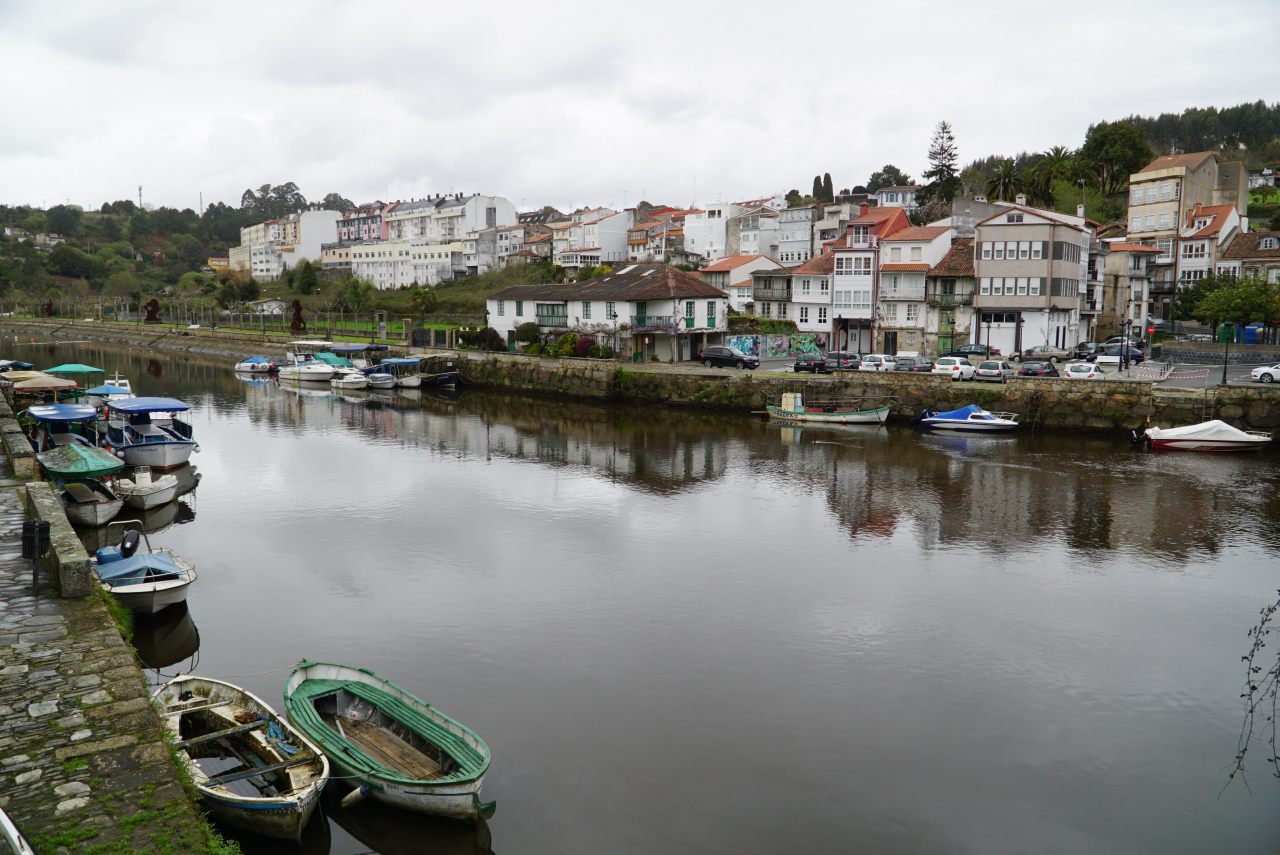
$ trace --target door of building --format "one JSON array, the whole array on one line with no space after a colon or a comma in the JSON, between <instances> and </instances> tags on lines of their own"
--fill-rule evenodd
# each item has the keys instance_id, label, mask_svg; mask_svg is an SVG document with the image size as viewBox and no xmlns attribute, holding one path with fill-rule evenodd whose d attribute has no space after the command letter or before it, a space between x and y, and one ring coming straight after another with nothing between
<instances>
[{"instance_id":1,"label":"door of building","mask_svg":"<svg viewBox=\"0 0 1280 855\"><path fill-rule=\"evenodd\" d=\"M938 346L938 354L946 353L954 348L955 310L950 308L940 309L940 316Z\"/></svg>"},{"instance_id":2,"label":"door of building","mask_svg":"<svg viewBox=\"0 0 1280 855\"><path fill-rule=\"evenodd\" d=\"M896 355L897 351L897 331L886 331L884 334L884 353L887 355Z\"/></svg>"}]
</instances>

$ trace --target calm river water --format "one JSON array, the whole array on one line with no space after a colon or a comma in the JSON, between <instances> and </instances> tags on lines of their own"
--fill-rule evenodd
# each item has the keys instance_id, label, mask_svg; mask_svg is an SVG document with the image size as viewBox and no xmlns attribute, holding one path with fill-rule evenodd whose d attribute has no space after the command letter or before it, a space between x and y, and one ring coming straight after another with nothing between
<instances>
[{"instance_id":1,"label":"calm river water","mask_svg":"<svg viewBox=\"0 0 1280 855\"><path fill-rule=\"evenodd\" d=\"M489 827L472 831L369 808L309 828L305 852L612 853L1127 853L1274 852L1280 844L1279 786L1256 756L1251 793L1237 783L1219 797L1236 747L1246 632L1280 585L1280 495L1276 453L1231 457L1134 452L1121 440L1051 435L964 439L892 430L781 430L754 418L587 405L485 392L464 393L459 401L295 390L237 379L226 360L93 344L32 345L9 335L0 349L42 366L76 360L123 372L141 394L173 395L192 404L203 481L156 540L196 563L202 576L190 595L189 618L199 632L197 673L227 677L278 705L289 667L306 657L369 667L475 729L494 752L485 794L499 803ZM190 624L140 631L156 660L181 655L163 674L192 666ZM287 847L246 844L246 851L289 851Z\"/></svg>"}]
</instances>

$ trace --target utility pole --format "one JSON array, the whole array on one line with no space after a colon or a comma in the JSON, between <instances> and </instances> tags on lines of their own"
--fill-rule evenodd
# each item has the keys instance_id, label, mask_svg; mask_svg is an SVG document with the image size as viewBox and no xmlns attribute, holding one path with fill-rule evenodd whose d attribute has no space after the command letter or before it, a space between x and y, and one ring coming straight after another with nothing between
<instances>
[{"instance_id":1,"label":"utility pole","mask_svg":"<svg viewBox=\"0 0 1280 855\"><path fill-rule=\"evenodd\" d=\"M140 184L138 187L138 206L141 210L142 204L142 187Z\"/></svg>"}]
</instances>

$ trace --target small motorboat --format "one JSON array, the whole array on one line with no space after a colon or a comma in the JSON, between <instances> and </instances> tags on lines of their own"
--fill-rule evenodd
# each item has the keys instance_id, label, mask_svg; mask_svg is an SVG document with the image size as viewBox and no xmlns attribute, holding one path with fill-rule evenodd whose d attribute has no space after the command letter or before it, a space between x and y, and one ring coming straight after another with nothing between
<instances>
[{"instance_id":1,"label":"small motorboat","mask_svg":"<svg viewBox=\"0 0 1280 855\"><path fill-rule=\"evenodd\" d=\"M291 723L324 751L336 769L357 789L343 800L347 807L366 797L408 810L472 821L491 818L497 803L480 801L479 795L490 761L490 750L475 733L372 671L337 664L307 661L299 664L290 675L285 688L285 707Z\"/></svg>"},{"instance_id":2,"label":"small motorboat","mask_svg":"<svg viewBox=\"0 0 1280 855\"><path fill-rule=\"evenodd\" d=\"M1171 429L1149 428L1141 435L1135 434L1134 443L1149 443L1153 449L1161 450L1201 451L1216 452L1253 451L1265 447L1273 440L1269 432L1240 430L1220 420L1212 420L1199 424Z\"/></svg>"},{"instance_id":3,"label":"small motorboat","mask_svg":"<svg viewBox=\"0 0 1280 855\"><path fill-rule=\"evenodd\" d=\"M94 527L106 524L118 514L125 500L107 484L100 480L119 471L124 465L115 456L101 449L81 444L73 444L53 448L37 454L36 458L47 477L53 479L68 518L74 524Z\"/></svg>"},{"instance_id":4,"label":"small motorboat","mask_svg":"<svg viewBox=\"0 0 1280 855\"><path fill-rule=\"evenodd\" d=\"M460 379L460 373L456 371L452 371L431 375L422 375L419 386L424 387L455 388Z\"/></svg>"},{"instance_id":5,"label":"small motorboat","mask_svg":"<svg viewBox=\"0 0 1280 855\"><path fill-rule=\"evenodd\" d=\"M34 364L13 360L0 360L0 373L5 373L13 371L28 371L34 368Z\"/></svg>"},{"instance_id":6,"label":"small motorboat","mask_svg":"<svg viewBox=\"0 0 1280 855\"><path fill-rule=\"evenodd\" d=\"M803 392L783 392L777 402L765 405L770 419L785 422L828 422L842 424L873 423L885 423L893 404L900 403L901 399L896 397L834 397L805 399Z\"/></svg>"},{"instance_id":7,"label":"small motorboat","mask_svg":"<svg viewBox=\"0 0 1280 855\"><path fill-rule=\"evenodd\" d=\"M245 359L234 366L234 371L238 373L259 374L269 374L276 370L277 367L275 363L263 357L256 356Z\"/></svg>"},{"instance_id":8,"label":"small motorboat","mask_svg":"<svg viewBox=\"0 0 1280 855\"><path fill-rule=\"evenodd\" d=\"M96 551L91 566L102 585L125 608L134 612L153 614L168 606L186 600L188 589L197 577L195 568L167 549L152 549L145 535L131 529L124 536L120 545L101 548ZM138 552L140 541L145 542L147 551ZM125 525L110 522L108 526Z\"/></svg>"},{"instance_id":9,"label":"small motorboat","mask_svg":"<svg viewBox=\"0 0 1280 855\"><path fill-rule=\"evenodd\" d=\"M231 826L270 837L299 842L329 777L329 763L323 752L260 699L244 689L219 680L183 674L158 689L153 695L163 726L184 758L199 796L214 817Z\"/></svg>"},{"instance_id":10,"label":"small motorboat","mask_svg":"<svg viewBox=\"0 0 1280 855\"><path fill-rule=\"evenodd\" d=\"M278 368L277 376L283 380L291 380L327 382L334 376L334 367L316 359L315 353L317 349L327 349L332 346L332 342L324 341L296 341L291 343L286 350L286 363Z\"/></svg>"},{"instance_id":11,"label":"small motorboat","mask_svg":"<svg viewBox=\"0 0 1280 855\"><path fill-rule=\"evenodd\" d=\"M191 409L184 402L171 398L147 397L134 397L108 402L106 443L127 465L167 469L186 463L193 452L200 448L193 438L193 427L188 423L178 418L176 414Z\"/></svg>"},{"instance_id":12,"label":"small motorboat","mask_svg":"<svg viewBox=\"0 0 1280 855\"><path fill-rule=\"evenodd\" d=\"M126 388L108 383L85 391L83 400L85 404L99 408L114 400L120 400L133 397L132 392Z\"/></svg>"},{"instance_id":13,"label":"small motorboat","mask_svg":"<svg viewBox=\"0 0 1280 855\"><path fill-rule=\"evenodd\" d=\"M347 368L339 367L334 369L335 373L329 381L330 386L336 389L353 390L369 388L370 384L370 379L355 367Z\"/></svg>"},{"instance_id":14,"label":"small motorboat","mask_svg":"<svg viewBox=\"0 0 1280 855\"><path fill-rule=\"evenodd\" d=\"M153 480L150 467L140 466L134 468L133 479L121 478L116 481L116 490L127 506L140 510L145 510L167 504L176 497L179 484L178 478L172 474L165 474Z\"/></svg>"},{"instance_id":15,"label":"small motorboat","mask_svg":"<svg viewBox=\"0 0 1280 855\"><path fill-rule=\"evenodd\" d=\"M422 382L422 378L418 369L422 360L414 358L390 358L382 360L378 367L382 371L392 375L395 379L395 386L399 388L419 388Z\"/></svg>"},{"instance_id":16,"label":"small motorboat","mask_svg":"<svg viewBox=\"0 0 1280 855\"><path fill-rule=\"evenodd\" d=\"M938 413L925 409L912 422L930 429L978 433L994 433L1011 431L1018 426L1016 414L1004 412L990 412L972 404L958 410Z\"/></svg>"},{"instance_id":17,"label":"small motorboat","mask_svg":"<svg viewBox=\"0 0 1280 855\"><path fill-rule=\"evenodd\" d=\"M7 849L0 847L4 851L13 855L36 855L36 851L9 816L0 808L0 843L7 844Z\"/></svg>"},{"instance_id":18,"label":"small motorboat","mask_svg":"<svg viewBox=\"0 0 1280 855\"><path fill-rule=\"evenodd\" d=\"M362 373L368 378L370 388L379 389L392 389L397 385L395 376L380 365L361 369Z\"/></svg>"},{"instance_id":19,"label":"small motorboat","mask_svg":"<svg viewBox=\"0 0 1280 855\"><path fill-rule=\"evenodd\" d=\"M89 447L97 444L97 433L92 428L92 424L98 420L97 408L86 404L41 404L28 407L25 416L30 425L28 438L35 451L40 452L59 447L77 444Z\"/></svg>"}]
</instances>

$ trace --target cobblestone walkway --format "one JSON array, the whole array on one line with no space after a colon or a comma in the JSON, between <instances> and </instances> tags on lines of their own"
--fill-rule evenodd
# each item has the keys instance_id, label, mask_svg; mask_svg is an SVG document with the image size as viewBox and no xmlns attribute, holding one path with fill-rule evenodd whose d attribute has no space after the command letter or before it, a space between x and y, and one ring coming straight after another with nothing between
<instances>
[{"instance_id":1,"label":"cobblestone walkway","mask_svg":"<svg viewBox=\"0 0 1280 855\"><path fill-rule=\"evenodd\" d=\"M30 563L21 559L22 488L0 489L0 803L43 855L54 853L207 852L204 825L181 787L133 655L100 600L60 600L45 586L40 595L32 596Z\"/></svg>"}]
</instances>

